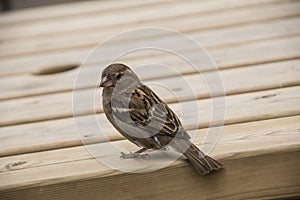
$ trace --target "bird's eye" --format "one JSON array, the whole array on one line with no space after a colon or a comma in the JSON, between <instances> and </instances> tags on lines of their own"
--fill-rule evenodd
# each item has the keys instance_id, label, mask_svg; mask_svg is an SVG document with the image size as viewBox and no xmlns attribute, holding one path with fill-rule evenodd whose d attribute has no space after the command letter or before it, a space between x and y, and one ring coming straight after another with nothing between
<instances>
[{"instance_id":1,"label":"bird's eye","mask_svg":"<svg viewBox=\"0 0 300 200\"><path fill-rule=\"evenodd\" d=\"M116 78L119 79L121 78L122 74L120 74L120 73L116 75Z\"/></svg>"}]
</instances>

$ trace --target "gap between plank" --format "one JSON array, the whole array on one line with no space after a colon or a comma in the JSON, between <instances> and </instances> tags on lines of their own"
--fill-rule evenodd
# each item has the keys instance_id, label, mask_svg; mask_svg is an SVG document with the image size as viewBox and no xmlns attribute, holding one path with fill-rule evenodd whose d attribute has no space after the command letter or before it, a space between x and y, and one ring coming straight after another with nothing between
<instances>
[{"instance_id":1,"label":"gap between plank","mask_svg":"<svg viewBox=\"0 0 300 200\"><path fill-rule=\"evenodd\" d=\"M68 30L64 31L47 33L41 33L33 35L29 35L21 37L7 38L5 38L5 41L15 40L27 38L28 39L32 38L49 36L53 37L54 33L56 35L65 35L70 33L68 32L72 32L75 30ZM276 0L276 4L274 4L266 3L261 5L259 4L255 6L256 5L249 5L241 7L243 8L249 8L251 9L259 6L260 8L263 7L273 6L275 7L279 5L288 5L294 3L292 2L279 1L277 2ZM85 32L88 31L95 31L96 28L101 28L103 31L103 28L108 28L118 26L118 24L113 24L111 25L107 25L99 27L95 26L96 27L90 27L82 29L77 29L75 33L79 33L81 31ZM158 19L161 21L162 19L166 21L177 18L182 17L181 15L177 16L167 17ZM282 17L273 17L271 18L261 19L258 21L267 21L277 19ZM188 14L182 15L191 17L196 16L201 16L203 15L198 13L194 13L192 14ZM232 9L227 9L223 10L223 9L220 11L216 11L216 12L210 14L219 13L217 14L222 13ZM201 30L208 30L216 28L214 27L209 27L202 29L198 29ZM258 22L255 19L254 21L245 23L245 24ZM239 23L234 23L238 25L243 24L242 22L241 22ZM147 20L147 23L154 21L152 20ZM129 24L135 24L135 22L129 22L131 23L126 23ZM294 16L297 14L293 14L289 16ZM224 26L219 26L222 27L226 27L226 25ZM239 10L242 8L238 9Z\"/></svg>"},{"instance_id":2,"label":"gap between plank","mask_svg":"<svg viewBox=\"0 0 300 200\"><path fill-rule=\"evenodd\" d=\"M203 70L201 73L203 74L215 71L223 71L241 68L244 67L263 67L259 65L261 65L275 63L300 59L300 54L298 57L294 57L283 59L279 59L271 61L261 62L257 62L253 64L247 65L249 64L242 65L242 64L228 68L222 68L215 70ZM1 98L0 101L6 101L10 100L19 99L30 97L35 97L53 94L58 94L75 91L73 90L75 89L72 88L68 89L62 89L50 92L41 92L37 94L21 95L22 96L13 97ZM158 78L153 77L149 78L145 78L142 80L143 82L147 81L158 80L166 79L176 77L177 75L173 74L175 75L170 75L162 77L156 77ZM184 76L196 74L199 72L184 72L180 74ZM82 87L75 90L77 91L95 88L91 86L86 86L88 87ZM273 88L269 87L265 89L261 89L251 90L251 92L268 90L272 89L276 89L275 87ZM249 91L244 91L246 92L233 93L228 94L230 95L241 94L245 93L249 93ZM284 87L298 86L297 85L297 84L293 84ZM21 76L24 74L18 74L20 75L13 74L15 75L8 75L11 76ZM177 101L167 101L170 103L175 103L179 101ZM211 97L203 97L201 98L197 98L200 99L206 99ZM186 101L190 101L187 98L186 100L182 100L182 102Z\"/></svg>"},{"instance_id":3,"label":"gap between plank","mask_svg":"<svg viewBox=\"0 0 300 200\"><path fill-rule=\"evenodd\" d=\"M78 147L88 145L98 144L108 142L112 142L126 140L121 134L116 131L117 135L113 137L109 137L108 139L109 141L100 140L96 140L89 142L85 142L85 144L83 144L81 140L77 140L65 142L63 146L60 146L50 147L54 145L50 144L46 145L42 145L43 147L44 148L29 150L31 149L27 148L22 149L22 152L17 151L17 152L12 151L8 153L4 154L0 156L0 159L5 157L16 156L26 154L36 153L62 149L69 148ZM263 119L250 121L245 121L234 123L225 124L221 126L210 126L213 127L221 127L230 126L234 125L251 123L274 120L279 119L288 119L288 118L300 116L299 114L295 114L295 115L284 116L280 116L276 117ZM206 129L209 127L197 127L199 128L187 129L188 132Z\"/></svg>"},{"instance_id":4,"label":"gap between plank","mask_svg":"<svg viewBox=\"0 0 300 200\"><path fill-rule=\"evenodd\" d=\"M21 56L22 57L26 56L37 55L47 53L57 53L64 52L70 50L86 48L90 48L92 49L99 44L94 43L96 44L90 44L82 45L84 44L73 46L60 47L57 49L48 49L22 52L15 54L1 55L0 53L0 60L3 59L13 58ZM205 49L213 50L222 49L226 47L236 47L245 45L257 42L274 40L292 37L296 37L299 36L299 33L294 33L290 34L288 33L285 35L273 36L266 38L253 39L242 41L235 41L223 44L216 44L210 45L205 47ZM144 38L130 38L126 40L120 40L117 44L113 44L116 45L125 44L131 41L137 41L145 39L153 39L161 37L164 38L164 37L168 37L168 35L151 35ZM246 25L247 26L249 24L238 24L238 25L219 27L213 30L213 31L217 30L215 31L221 30L225 28L237 27L241 25ZM283 19L297 19L300 15L296 15L298 16L291 16L279 18L279 20ZM194 34L201 31L197 30L194 30L192 31L186 31L182 33L185 34L190 34L190 33ZM261 24L265 22L266 21L261 21L263 22L255 23L249 23L252 24ZM205 30L202 32L208 32L212 30L210 30Z\"/></svg>"},{"instance_id":5,"label":"gap between plank","mask_svg":"<svg viewBox=\"0 0 300 200\"><path fill-rule=\"evenodd\" d=\"M62 114L59 116L52 117L47 116L47 117L41 119L37 119L25 120L17 122L6 122L6 124L4 125L0 125L0 128L5 127L13 126L17 125L34 123L39 122L49 121L53 121L61 119L73 118L74 117L73 112L70 116L70 114ZM87 116L93 114L101 114L103 113L102 109L101 111L96 111L93 113L87 111L80 113L76 114L76 117L85 116ZM241 94L248 94L257 92L262 91L267 91L272 89L261 89L263 90L255 91L245 92ZM300 84L292 84L292 86L291 86L276 88L275 89L287 88L291 88L295 87L300 86ZM205 97L201 98L197 98L197 100L201 100L210 99L209 97ZM226 96L233 96L238 95L240 94L226 94ZM187 102L191 101L189 100L184 100L186 101L182 101L179 103ZM287 114L286 115L282 115L279 117L284 117L288 116ZM221 96L215 95L215 97L219 97ZM225 124L231 124L229 122ZM290 113L288 114L292 116L294 116L290 114ZM271 119L267 117L266 119ZM240 122L244 122L246 121L242 121ZM187 128L186 128L187 130L189 129ZM169 102L168 104L170 104ZM297 113L296 115L298 115Z\"/></svg>"}]
</instances>

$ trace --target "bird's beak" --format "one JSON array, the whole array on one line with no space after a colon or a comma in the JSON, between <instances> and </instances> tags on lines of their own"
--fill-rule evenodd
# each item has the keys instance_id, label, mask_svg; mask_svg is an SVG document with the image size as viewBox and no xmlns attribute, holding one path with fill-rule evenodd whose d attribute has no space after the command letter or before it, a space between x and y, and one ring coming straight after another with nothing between
<instances>
[{"instance_id":1,"label":"bird's beak","mask_svg":"<svg viewBox=\"0 0 300 200\"><path fill-rule=\"evenodd\" d=\"M102 78L100 85L100 87L109 87L113 85L113 81L109 79L105 76L105 77Z\"/></svg>"}]
</instances>

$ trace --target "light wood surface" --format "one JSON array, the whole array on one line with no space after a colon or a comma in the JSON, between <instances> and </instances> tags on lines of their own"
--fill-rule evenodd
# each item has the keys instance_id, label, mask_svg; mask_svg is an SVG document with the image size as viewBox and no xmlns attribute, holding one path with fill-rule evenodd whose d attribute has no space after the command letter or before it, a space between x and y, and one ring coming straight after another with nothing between
<instances>
[{"instance_id":1,"label":"light wood surface","mask_svg":"<svg viewBox=\"0 0 300 200\"><path fill-rule=\"evenodd\" d=\"M257 23L242 24L233 28L231 26L220 29L206 30L200 30L184 31L205 46L213 46L211 48L217 48L221 46L228 45L239 44L243 42L248 42L252 40L267 39L291 35L299 33L299 30L295 28L299 23L299 18L290 16L292 17ZM51 51L56 51L82 47L90 47L92 48L105 38L99 31L92 31L82 34L75 33L71 35L56 37L52 37L36 38L24 40L13 40L9 42L4 42L0 47L0 57L17 56L21 55L36 54ZM126 45L129 39L131 43L136 42L137 38L140 40L143 39L151 40L149 39L158 40L166 39L167 35L163 35L159 37L152 33L146 33L141 36L131 37L126 38L126 40L119 40L116 45ZM220 40L225 36L227 40Z\"/></svg>"},{"instance_id":2,"label":"light wood surface","mask_svg":"<svg viewBox=\"0 0 300 200\"><path fill-rule=\"evenodd\" d=\"M94 196L94 193L100 193L102 197L113 197L122 199L122 193L113 193L105 191L109 188L103 186L112 181L110 177L114 176L118 180L128 184L117 184L117 186L125 189L130 185L135 185L137 180L144 179L143 187L150 188L153 193L159 195L161 190L159 185L154 187L148 180L155 181L168 185L178 179L170 179L176 175L189 180L184 184L180 181L176 187L181 188L191 188L183 196L203 195L211 190L216 180L221 185L217 187L223 193L214 193L215 198L238 199L241 194L229 192L231 187L239 187L242 191L246 193L244 197L256 197L260 195L263 197L271 197L279 195L290 195L297 194L300 185L298 173L292 173L297 170L299 151L299 117L293 117L291 118L286 118L227 126L224 129L220 140L211 155L215 156L223 161L226 167L233 170L227 170L210 176L202 177L196 174L186 162L181 161L175 162L173 167L151 173L143 174L129 174L113 171L91 158L87 151L83 147L79 147L17 156L0 160L7 165L1 167L2 171L0 177L8 181L3 185L0 186L1 190L8 190L8 194L12 197L21 196L23 192L17 193L13 193L14 189L20 189L32 186L40 186L31 190L28 198L35 198L34 192L46 187L48 184L50 190L52 188L61 192L66 191L70 197L76 198L77 191L75 189L79 184L81 188L87 187L91 189L86 195ZM147 197L150 194L144 193L146 189L127 188L136 195ZM114 144L129 150L136 148L127 141L121 141ZM265 177L266 170L271 168L274 173L268 175L269 179L263 179L261 176ZM25 163L10 169L8 167L17 161ZM272 180L280 178L283 174L289 181L282 180L274 182ZM65 182L69 181L74 184L65 184L64 188L60 179L64 177ZM206 190L197 190L195 185L201 184ZM166 191L172 191L172 188L166 186ZM275 193L270 193L273 189L280 190ZM99 180L106 181L99 186ZM198 139L195 143L199 145L201 143ZM116 159L119 155L110 155ZM165 194L168 198L173 196L170 194ZM157 178L165 173L164 178ZM243 168L240 167L240 163L244 163ZM255 176L251 176L252 172L255 171ZM148 162L158 162L155 159ZM256 187L250 187L254 182ZM190 180L195 184L189 185ZM288 156L293 159L284 159ZM286 143L281 143L283 138ZM285 168L289 165L289 171ZM264 188L257 191L257 188ZM49 159L45 161L45 157ZM60 173L56 170L60 169ZM44 182L45 179L49 181ZM185 186L187 183L189 187Z\"/></svg>"},{"instance_id":3,"label":"light wood surface","mask_svg":"<svg viewBox=\"0 0 300 200\"><path fill-rule=\"evenodd\" d=\"M247 65L250 61L254 64L264 61L265 62L270 62L270 60L280 61L281 60L285 60L290 57L293 58L297 58L300 54L300 50L295 42L300 41L293 38L286 41L280 40L276 43L273 41L272 49L266 52L271 42L267 43L243 46L242 49L237 47L233 48L228 48L215 52L215 54L211 54L212 58L219 63L218 68L223 69L234 67L238 65ZM78 72L79 71L75 69L64 73L52 74L47 76L31 75L20 75L12 77L5 77L0 80L0 89L4 92L0 95L0 99L6 99L29 96L40 94L44 94L62 91L72 91ZM195 68L188 64L183 60L175 56L171 56L167 54L165 57L149 58L145 58L138 61L134 60L126 62L133 68L138 67L145 61L151 63L152 58L153 63L158 62L170 66L175 70L182 74L190 74L196 72ZM92 66L81 69L81 75L85 80L84 84L80 85L80 88L95 87L99 78L94 75L100 73L103 67L98 65L94 65ZM156 68L152 70L158 70L161 72L157 75L153 71L147 70L139 75L143 81L152 78L167 77L176 75L173 71ZM199 63L198 68L203 72L212 69L203 64L202 60L198 58L196 53L194 57L194 62ZM251 58L243 55L254 54ZM233 61L229 60L227 57L232 58ZM254 52L260 53L255 56ZM290 51L285 51L286 48Z\"/></svg>"},{"instance_id":4,"label":"light wood surface","mask_svg":"<svg viewBox=\"0 0 300 200\"><path fill-rule=\"evenodd\" d=\"M101 32L97 29L93 29L82 33L77 31L77 32L70 34L65 34L60 36L52 37L53 36L38 38L39 37L30 38L23 40L17 40L5 41L1 47L6 51L1 51L0 56L13 56L15 55L35 53L36 54L47 51L51 50L68 49L76 47L82 47L87 46L92 48L109 35L103 35L103 29ZM223 31L223 29L210 31L209 29L205 31L199 25L200 33L197 29L187 30L184 32L191 32L191 37L192 35L195 39L198 34L206 36L210 35L212 37L204 37L207 38L214 38L214 35L210 34L217 34L214 39L218 39L218 33ZM261 22L257 24L249 24L249 22L252 18L246 17L248 18L242 18L243 21L238 26L233 29L229 26L227 30L225 25L225 31L233 31L243 29L243 25L247 27L249 25L250 27L254 26L259 26ZM136 38L149 39L150 33L146 34L142 36L129 37L125 39L130 41L135 42ZM208 3L211 2L214 4L212 8L215 9L217 5L221 7L219 8L224 8L221 1L216 2L212 1L207 1ZM277 25L272 23L275 21L266 21L261 28L260 31L267 32L262 30L270 23L273 24L275 30ZM236 6L236 3L247 3L251 4L253 1L249 2L243 1L239 1L235 2L229 1L234 6ZM234 37L229 37L233 39L236 37L243 37L245 34L238 34ZM291 18L293 19L294 14L290 12L287 14L290 14L287 19ZM247 33L246 37L255 37L256 35ZM287 34L298 30L293 28L292 28ZM280 26L281 30L284 26L288 26L288 23L284 23L284 25ZM275 31L271 31L275 34L279 34L280 32ZM203 45L205 41L200 40ZM269 38L272 33L269 33L268 36ZM177 20L185 20L178 18ZM284 18L278 20L286 20ZM257 30L253 32L259 33ZM194 32L198 32L195 35ZM230 42L228 41L222 41L225 42ZM107 29L109 30L113 27ZM214 40L211 39L213 43Z\"/></svg>"},{"instance_id":5,"label":"light wood surface","mask_svg":"<svg viewBox=\"0 0 300 200\"><path fill-rule=\"evenodd\" d=\"M10 12L0 14L0 176L0 200L17 199L168 199L300 199L300 131L300 9L300 2L296 0L203 0L199 1L165 0L140 1L136 0L124 1L93 1L44 7ZM201 73L179 56L155 49L145 49L122 56L115 62L124 62L132 67L146 84L150 86L178 115L198 147L224 164L225 170L206 176L199 176L183 157L170 164L175 155L170 149L164 152L149 152L151 160L120 160L120 151L134 151L138 148L122 137L109 123L102 110L101 99L101 89L97 88L100 73L111 60L111 56L117 48L127 49L144 44L157 45L169 45L180 55L185 55L197 66ZM162 33L147 31L139 35L128 34L108 44L105 40L122 32L143 27L160 27L174 30L187 35L204 47L208 54L199 53L199 47L192 47L170 32ZM96 45L101 42L104 50L102 56L92 56L82 64L82 62ZM147 173L130 173L114 169L108 162L131 170L155 170ZM78 72L84 83L74 88ZM78 109L76 102L87 106ZM216 63L214 68L209 56ZM154 169L164 165L164 169ZM146 64L151 66L140 68Z\"/></svg>"},{"instance_id":6,"label":"light wood surface","mask_svg":"<svg viewBox=\"0 0 300 200\"><path fill-rule=\"evenodd\" d=\"M102 112L102 100L100 89L96 90L94 89L81 90L77 91L75 97L73 92L67 92L17 99L6 101L1 101L0 106L2 113L0 120L0 126L11 125L48 120L53 119L71 117L73 114L73 110L72 101L82 102L94 102L94 99L89 99L95 95L95 105L83 108L78 112L81 115L91 114L97 112ZM225 84L226 95L235 94L241 91L244 92L254 90L260 90L277 87L290 86L299 84L299 76L300 72L299 61L291 61L287 62L266 65L267 67L262 66L258 67L254 67L237 70L231 70L223 75L223 70L220 74ZM160 85L154 85L153 90L157 92L165 101L170 103L178 101L186 101L195 100L195 98L206 98L210 96L208 88L205 87L205 79L201 79L201 76L197 75L193 75L187 76L187 84L183 84L186 82L181 78L172 78L163 80L152 81L152 83L159 83ZM253 83L258 76L257 72L260 77L256 83ZM199 100L200 103L209 100ZM289 69L285 74L281 72ZM211 88L218 87L211 84ZM171 91L175 91L176 97ZM272 68L272 72L270 75L270 68ZM213 74L216 72L211 72L208 74ZM284 79L288 77L288 82ZM50 106L52 110L48 110ZM258 85L255 88L254 84ZM164 87L159 86L161 85L165 85ZM189 84L191 88L187 87ZM282 65L286 63L288 65ZM179 85L175 83L181 83ZM286 107L281 108L286 109Z\"/></svg>"},{"instance_id":7,"label":"light wood surface","mask_svg":"<svg viewBox=\"0 0 300 200\"><path fill-rule=\"evenodd\" d=\"M158 3L160 4L167 3L171 2L167 0L150 0L142 2L138 0L131 0L129 1L124 1L116 3L108 1L104 2L95 1L91 2L81 2L75 3L71 6L67 4L51 5L51 6L35 8L28 9L15 11L6 13L0 17L0 22L1 26L7 25L8 26L21 24L25 22L29 23L35 21L43 21L51 19L70 18L79 15L88 15L92 13L117 11L121 9L135 8L141 6L147 6Z\"/></svg>"},{"instance_id":8,"label":"light wood surface","mask_svg":"<svg viewBox=\"0 0 300 200\"><path fill-rule=\"evenodd\" d=\"M19 73L30 72L38 70L47 67L60 66L72 64L80 64L89 52L90 52L91 48L80 47L80 48L70 50L56 53L48 52L43 53L38 56L31 55L23 57L19 57L12 59L9 58L0 60L0 64L2 67L0 74L6 74ZM224 23L228 23L228 26L232 26L232 21L238 20L235 25L241 24L241 21L248 20L253 17L259 21L263 21L260 16L270 15L264 18L271 20L279 11L279 16L275 19L279 18L283 18L287 15L292 16L299 15L299 7L298 3L293 4L275 5L271 7L267 3L266 7L251 8L245 8L245 11L237 9L238 14L234 15L231 10L227 11L230 13L224 13L224 16L218 13L213 15L211 22L204 18L191 17L191 22L189 22L187 18L183 18L182 25L180 23L180 27L188 25L190 26L195 23L199 25L196 27L202 27L207 29L217 23L224 25ZM145 26L162 26L166 28L177 29L177 27L171 25L170 21L168 19L165 24L159 24L155 23L155 25L151 24ZM180 21L175 20L174 23L176 26ZM245 12L249 12L248 16L244 16ZM105 38L106 38L110 35L114 34L110 32ZM115 33L116 34L122 30L118 29ZM255 21L245 23L253 23L257 20L253 20ZM126 26L126 31L130 28ZM222 26L218 26L218 28L222 28ZM5 35L11 35L6 33Z\"/></svg>"},{"instance_id":9,"label":"light wood surface","mask_svg":"<svg viewBox=\"0 0 300 200\"><path fill-rule=\"evenodd\" d=\"M77 134L75 119L54 120L36 123L14 126L0 128L1 140L5 141L5 145L1 146L0 155L8 155L16 153L38 151L46 149L61 148L68 146L76 146L81 144L79 139L81 138L88 143L105 142L107 137L113 140L121 139L120 134L115 134L115 130L107 121L104 114L98 114L97 119L101 126L100 129L94 124L92 120L84 126L87 129L85 133ZM230 124L289 116L299 115L300 111L298 106L299 100L299 87L293 87L291 88L281 89L236 95L230 96L226 98L226 113L225 124ZM200 118L194 118L198 111L192 107L188 107L189 102L185 102L180 104L171 104L175 112L179 114L183 111L178 107L181 105L184 110L184 117L182 121L187 130L194 129L200 127L208 127L213 111L208 109L212 104L211 99L205 99L197 102L200 111ZM89 121L91 116L83 116L81 121ZM292 99L285 99L285 95L289 95ZM104 133L104 136L100 134L100 130ZM50 136L46 132L51 132Z\"/></svg>"},{"instance_id":10,"label":"light wood surface","mask_svg":"<svg viewBox=\"0 0 300 200\"><path fill-rule=\"evenodd\" d=\"M183 1L176 1L168 3L162 3L157 6L150 6L145 9L136 9L134 13L130 10L119 13L122 14L122 18L116 17L116 13L107 13L103 16L102 13L97 13L93 15L89 15L67 18L62 18L58 24L55 20L49 20L44 23L44 21L29 23L31 24L19 24L5 27L0 33L0 39L4 39L6 40L20 37L17 31L24 31L21 37L35 36L45 34L49 34L57 32L78 31L82 29L89 29L97 27L105 27L118 26L118 28L130 27L130 24L138 24L141 20L144 25L149 25L152 21L159 20L162 25L170 23L170 18L178 18L186 16L190 17L190 21L195 21L196 17L193 15L200 15L212 12L216 12L225 10L225 14L228 14L223 16L231 17L226 11L235 7L239 16L244 15L248 13L241 12L241 9L248 7L248 10L251 10L251 5L259 5L256 9L262 8L265 6L271 6L270 11L279 11L278 7L282 7L280 9L291 8L291 13L293 9L291 5L286 6L284 1L264 0L265 1L254 0L250 2L233 0L223 0L219 1L204 1L200 3L196 1L185 2ZM71 23L73 26L65 26L66 23ZM271 2L271 4L264 4L264 2ZM282 2L283 6L279 6L276 4L281 4ZM170 6L172 6L173 10L169 10ZM261 14L260 9L257 13ZM260 17L254 15L254 18ZM187 8L189 12L185 12Z\"/></svg>"}]
</instances>

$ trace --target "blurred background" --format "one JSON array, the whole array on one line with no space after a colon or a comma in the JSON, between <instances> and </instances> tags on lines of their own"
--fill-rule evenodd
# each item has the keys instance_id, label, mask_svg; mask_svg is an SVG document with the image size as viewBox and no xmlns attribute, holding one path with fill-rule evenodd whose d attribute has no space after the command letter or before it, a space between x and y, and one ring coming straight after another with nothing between
<instances>
[{"instance_id":1,"label":"blurred background","mask_svg":"<svg viewBox=\"0 0 300 200\"><path fill-rule=\"evenodd\" d=\"M83 1L89 1L87 0L0 0L0 10L3 11L8 11L12 10L28 8L33 7L43 6L56 4L65 3L69 3Z\"/></svg>"}]
</instances>

